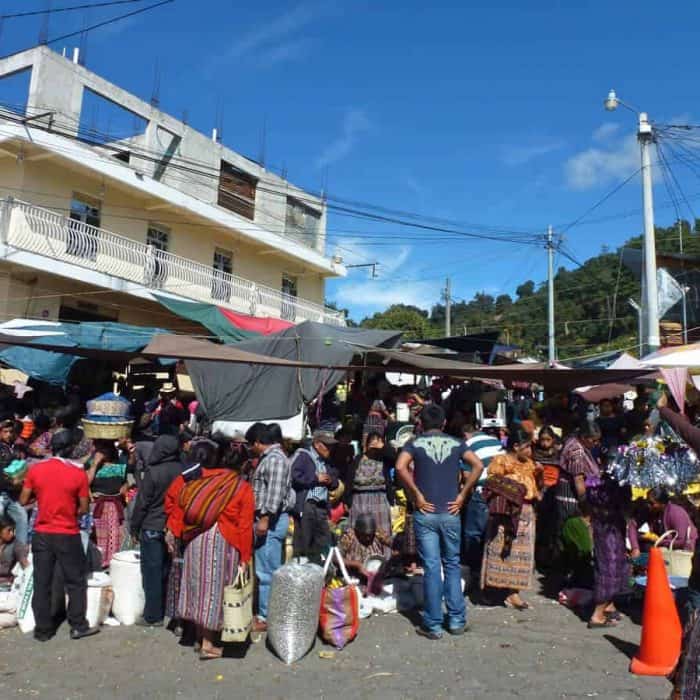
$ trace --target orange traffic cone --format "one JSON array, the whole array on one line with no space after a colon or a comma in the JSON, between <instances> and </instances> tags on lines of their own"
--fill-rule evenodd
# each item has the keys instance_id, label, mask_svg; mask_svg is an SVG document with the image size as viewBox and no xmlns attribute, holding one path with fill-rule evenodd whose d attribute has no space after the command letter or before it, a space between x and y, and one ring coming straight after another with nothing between
<instances>
[{"instance_id":1,"label":"orange traffic cone","mask_svg":"<svg viewBox=\"0 0 700 700\"><path fill-rule=\"evenodd\" d=\"M639 650L631 662L630 671L638 675L666 676L672 672L678 661L681 649L682 629L674 597L670 587L661 551L657 548L651 548L649 555L647 582L643 612L641 641Z\"/></svg>"}]
</instances>

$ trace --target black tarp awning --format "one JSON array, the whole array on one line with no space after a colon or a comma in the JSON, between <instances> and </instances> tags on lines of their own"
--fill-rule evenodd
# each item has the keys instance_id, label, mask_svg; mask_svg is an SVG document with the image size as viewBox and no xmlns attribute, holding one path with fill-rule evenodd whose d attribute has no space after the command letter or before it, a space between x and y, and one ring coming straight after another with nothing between
<instances>
[{"instance_id":1,"label":"black tarp awning","mask_svg":"<svg viewBox=\"0 0 700 700\"><path fill-rule=\"evenodd\" d=\"M210 420L233 421L267 420L273 418L288 418L299 413L304 403L329 390L341 381L354 355L358 354L357 346L394 346L400 341L401 332L339 327L311 322L305 322L278 333L238 343L235 349L326 367L322 368L301 368L291 371L285 368L254 365L223 365L216 362L187 360L186 365L198 397Z\"/></svg>"}]
</instances>

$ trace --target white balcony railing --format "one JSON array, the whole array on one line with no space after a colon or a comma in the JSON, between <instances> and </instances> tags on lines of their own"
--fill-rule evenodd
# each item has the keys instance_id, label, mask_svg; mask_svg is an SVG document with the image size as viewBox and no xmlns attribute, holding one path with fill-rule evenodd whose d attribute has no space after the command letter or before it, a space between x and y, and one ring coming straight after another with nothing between
<instances>
[{"instance_id":1,"label":"white balcony railing","mask_svg":"<svg viewBox=\"0 0 700 700\"><path fill-rule=\"evenodd\" d=\"M213 303L250 315L280 318L294 322L309 320L345 326L344 314L310 301L284 294L280 291L155 248L100 228L76 221L50 210L11 198L3 200L0 209L0 230L7 245L126 280L147 289L165 291L197 301Z\"/></svg>"}]
</instances>

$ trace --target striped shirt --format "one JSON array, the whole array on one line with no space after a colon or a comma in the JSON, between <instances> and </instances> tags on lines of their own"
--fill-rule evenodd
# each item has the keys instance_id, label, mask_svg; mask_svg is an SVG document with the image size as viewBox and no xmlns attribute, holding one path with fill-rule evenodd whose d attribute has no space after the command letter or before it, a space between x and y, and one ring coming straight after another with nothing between
<instances>
[{"instance_id":1,"label":"striped shirt","mask_svg":"<svg viewBox=\"0 0 700 700\"><path fill-rule=\"evenodd\" d=\"M500 441L496 438L481 432L476 432L466 442L467 447L482 461L484 468L477 485L482 487L488 477L488 467L491 459L497 455L506 453Z\"/></svg>"}]
</instances>

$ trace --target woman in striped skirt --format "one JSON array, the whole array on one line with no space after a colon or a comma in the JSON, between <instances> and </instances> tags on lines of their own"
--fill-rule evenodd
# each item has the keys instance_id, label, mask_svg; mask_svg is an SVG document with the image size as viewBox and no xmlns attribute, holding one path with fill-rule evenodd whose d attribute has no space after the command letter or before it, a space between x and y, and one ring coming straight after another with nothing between
<instances>
[{"instance_id":1,"label":"woman in striped skirt","mask_svg":"<svg viewBox=\"0 0 700 700\"><path fill-rule=\"evenodd\" d=\"M226 448L222 457L216 443L204 441L197 444L192 457L203 466L201 477L184 483L178 498L183 520L182 541L185 546L183 566L178 604L178 618L195 625L197 641L201 644L200 659L219 659L224 651L220 643L220 633L223 626L223 600L225 587L233 583L239 567L247 563L252 556L254 508L253 488L240 477L239 470L243 461L242 452Z\"/></svg>"}]
</instances>

